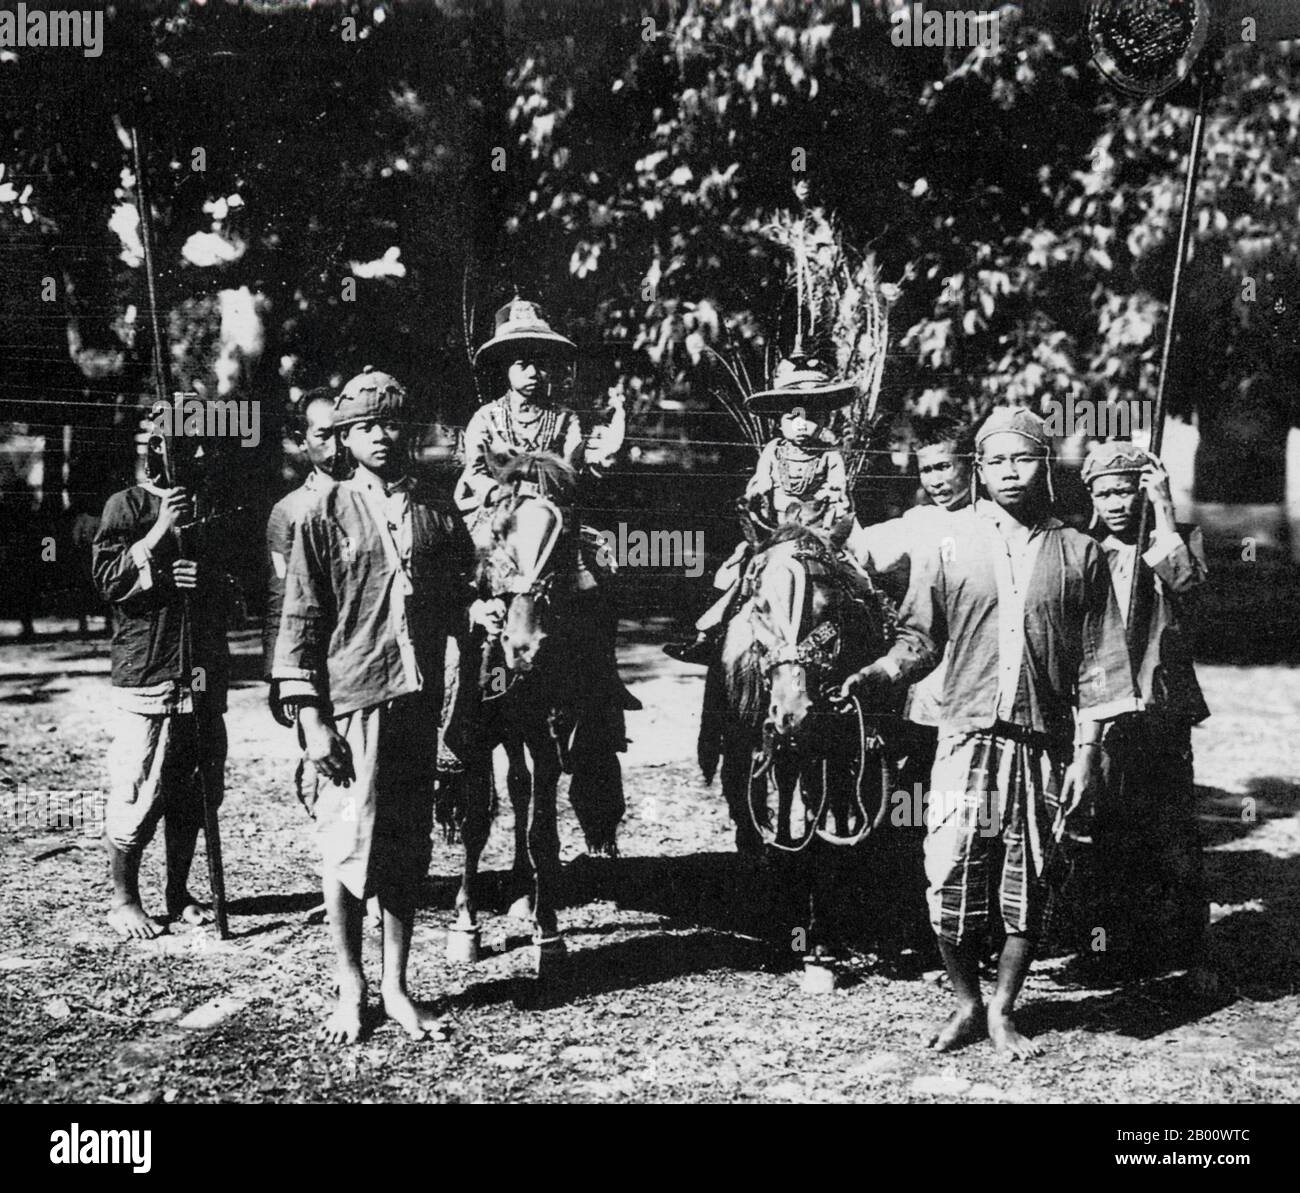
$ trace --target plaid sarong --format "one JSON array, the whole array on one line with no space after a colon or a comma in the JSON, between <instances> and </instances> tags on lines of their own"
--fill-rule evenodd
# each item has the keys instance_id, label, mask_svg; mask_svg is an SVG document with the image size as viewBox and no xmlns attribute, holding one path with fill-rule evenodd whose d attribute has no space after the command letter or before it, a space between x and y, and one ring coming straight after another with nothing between
<instances>
[{"instance_id":1,"label":"plaid sarong","mask_svg":"<svg viewBox=\"0 0 1300 1193\"><path fill-rule=\"evenodd\" d=\"M928 796L925 859L931 924L939 937L957 944L987 930L991 899L995 888L1005 932L1035 938L1041 930L1047 891L1044 874L1053 843L1052 831L1059 807L1062 782L1071 756L1071 745L1050 741L1002 723L992 729L948 737L939 743Z\"/></svg>"}]
</instances>

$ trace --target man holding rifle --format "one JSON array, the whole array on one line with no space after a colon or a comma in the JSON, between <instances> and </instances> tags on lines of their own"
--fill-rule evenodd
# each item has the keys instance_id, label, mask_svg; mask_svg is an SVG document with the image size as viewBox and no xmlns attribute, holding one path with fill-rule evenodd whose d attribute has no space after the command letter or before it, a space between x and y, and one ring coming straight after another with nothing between
<instances>
[{"instance_id":1,"label":"man holding rifle","mask_svg":"<svg viewBox=\"0 0 1300 1193\"><path fill-rule=\"evenodd\" d=\"M93 577L99 593L112 607L111 669L117 719L108 757L109 791L105 814L105 838L113 886L108 922L123 939L151 939L176 920L199 926L211 922L212 912L189 894L188 879L207 800L215 807L222 799L227 743L224 719L229 669L226 635L229 579L200 561L204 526L194 524L213 445L200 438L172 433L171 419L154 416L147 443L147 481L113 494L106 504L93 549ZM162 818L166 855L165 919L149 917L142 906L138 882L141 857ZM187 527L186 550L181 549L181 531Z\"/></svg>"}]
</instances>

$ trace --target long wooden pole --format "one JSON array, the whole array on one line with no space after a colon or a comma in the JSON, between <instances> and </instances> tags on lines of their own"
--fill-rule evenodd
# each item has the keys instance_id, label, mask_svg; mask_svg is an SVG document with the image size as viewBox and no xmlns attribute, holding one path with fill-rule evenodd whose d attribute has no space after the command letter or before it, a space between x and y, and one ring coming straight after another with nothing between
<instances>
[{"instance_id":1,"label":"long wooden pole","mask_svg":"<svg viewBox=\"0 0 1300 1193\"><path fill-rule=\"evenodd\" d=\"M1202 154L1208 90L1208 79L1202 74L1187 167L1176 253L1151 430L1149 449L1153 455L1159 456L1162 443L1166 409L1166 391L1178 310L1178 303ZM1151 525L1151 509L1149 501L1143 500L1141 507L1137 542L1138 555L1131 573L1127 598L1127 633L1131 657L1140 648L1146 628L1137 625L1138 604L1140 595L1138 580L1142 552L1145 548Z\"/></svg>"}]
</instances>

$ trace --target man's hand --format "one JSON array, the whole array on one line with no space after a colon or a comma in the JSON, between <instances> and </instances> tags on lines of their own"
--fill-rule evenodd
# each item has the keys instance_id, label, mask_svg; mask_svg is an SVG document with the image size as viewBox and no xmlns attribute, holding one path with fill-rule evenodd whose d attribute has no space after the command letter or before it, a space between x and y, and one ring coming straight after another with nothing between
<instances>
[{"instance_id":1,"label":"man's hand","mask_svg":"<svg viewBox=\"0 0 1300 1193\"><path fill-rule=\"evenodd\" d=\"M192 521L194 516L193 498L187 490L177 487L164 492L156 520L144 540L149 551L156 549L167 535Z\"/></svg>"},{"instance_id":2,"label":"man's hand","mask_svg":"<svg viewBox=\"0 0 1300 1193\"><path fill-rule=\"evenodd\" d=\"M336 729L332 720L314 706L302 706L299 710L298 719L303 735L306 755L317 771L333 784L345 787L356 778L350 747Z\"/></svg>"},{"instance_id":3,"label":"man's hand","mask_svg":"<svg viewBox=\"0 0 1300 1193\"><path fill-rule=\"evenodd\" d=\"M1175 521L1169 476L1163 464L1153 455L1141 475L1141 484L1144 492L1151 502L1158 525L1163 529L1172 529Z\"/></svg>"},{"instance_id":4,"label":"man's hand","mask_svg":"<svg viewBox=\"0 0 1300 1193\"><path fill-rule=\"evenodd\" d=\"M494 598L487 600L476 600L470 605L469 612L470 625L482 626L490 638L497 638L503 630L506 610L504 601L498 598Z\"/></svg>"},{"instance_id":5,"label":"man's hand","mask_svg":"<svg viewBox=\"0 0 1300 1193\"><path fill-rule=\"evenodd\" d=\"M172 566L172 579L178 589L187 590L195 590L198 585L198 564L196 560L177 559Z\"/></svg>"},{"instance_id":6,"label":"man's hand","mask_svg":"<svg viewBox=\"0 0 1300 1193\"><path fill-rule=\"evenodd\" d=\"M1076 747L1072 764L1067 771L1061 792L1062 806L1062 819L1067 820L1078 811L1091 809L1095 804L1102 785L1102 744L1097 741L1082 743Z\"/></svg>"},{"instance_id":7,"label":"man's hand","mask_svg":"<svg viewBox=\"0 0 1300 1193\"><path fill-rule=\"evenodd\" d=\"M892 678L878 660L845 678L841 686L836 703L842 705L848 704L854 695L863 700L868 699L871 695L887 691L892 683Z\"/></svg>"}]
</instances>

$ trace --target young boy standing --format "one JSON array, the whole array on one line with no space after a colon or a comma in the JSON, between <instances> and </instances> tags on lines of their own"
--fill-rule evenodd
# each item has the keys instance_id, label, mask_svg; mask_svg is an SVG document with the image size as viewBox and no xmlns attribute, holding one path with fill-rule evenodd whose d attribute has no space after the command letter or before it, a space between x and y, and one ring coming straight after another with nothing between
<instances>
[{"instance_id":1,"label":"young boy standing","mask_svg":"<svg viewBox=\"0 0 1300 1193\"><path fill-rule=\"evenodd\" d=\"M1209 914L1196 821L1191 729L1210 715L1193 669L1189 608L1208 573L1199 529L1176 525L1168 477L1160 461L1129 441L1095 444L1080 473L1090 492L1121 615L1129 617L1128 597L1135 567L1140 587L1137 596L1138 633L1130 634L1143 711L1107 727L1103 757L1104 785L1094 828L1099 885L1104 894L1103 920L1110 928L1107 952L1124 959L1188 964L1198 985L1209 988L1215 981L1205 966L1205 940ZM1137 541L1143 497L1151 502L1155 524L1141 553Z\"/></svg>"},{"instance_id":2,"label":"young boy standing","mask_svg":"<svg viewBox=\"0 0 1300 1193\"><path fill-rule=\"evenodd\" d=\"M204 815L204 796L217 803L222 799L227 742L224 721L229 666L225 632L229 598L225 577L209 563L211 544L203 526L191 526L203 494L210 445L200 439L171 434L170 410L155 418L146 446L147 480L110 496L93 544L92 570L98 592L113 608L111 658L116 727L108 758L109 790L105 813L105 840L114 890L107 922L124 939L150 939L165 930L165 922L179 920L196 925L210 922L211 912L188 893L188 877ZM161 819L164 825L167 868L164 923L149 917L142 907L138 884L141 858Z\"/></svg>"},{"instance_id":3,"label":"young boy standing","mask_svg":"<svg viewBox=\"0 0 1300 1193\"><path fill-rule=\"evenodd\" d=\"M408 472L406 392L395 378L368 368L346 384L336 403L334 429L357 467L354 476L324 490L300 520L291 555L273 673L285 705L294 707L308 757L324 781L315 810L323 861L323 887L338 965L339 1000L323 1031L329 1042L354 1043L360 1035L367 991L361 960L363 909L369 895L378 897L383 939L382 1001L385 1012L413 1038L427 1038L438 1026L434 1013L410 999L406 971L417 896L430 862L438 734L447 636L464 625L472 547L457 517L437 505ZM485 626L492 620L480 604L473 611Z\"/></svg>"},{"instance_id":4,"label":"young boy standing","mask_svg":"<svg viewBox=\"0 0 1300 1193\"><path fill-rule=\"evenodd\" d=\"M1065 816L1096 793L1100 777L1101 723L1137 708L1121 620L1098 544L1052 517L1047 437L1043 419L1024 409L998 408L976 435L977 469L990 498L953 514L952 546L918 560L892 650L845 682L844 693L912 682L934 669L946 647L950 650L937 755L931 777L925 852L931 920L959 1006L929 1041L939 1051L953 1050L988 1034L999 1052L1017 1058L1033 1056L1040 1047L1017 1030L1012 1014L1043 923L1048 853ZM994 889L1006 934L993 997L985 1008L979 972Z\"/></svg>"}]
</instances>

